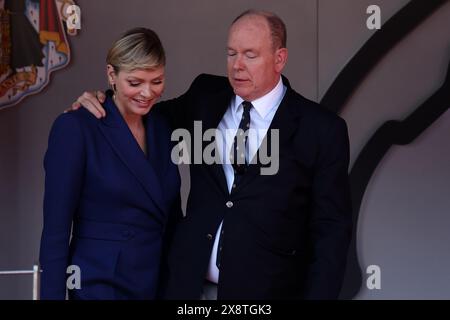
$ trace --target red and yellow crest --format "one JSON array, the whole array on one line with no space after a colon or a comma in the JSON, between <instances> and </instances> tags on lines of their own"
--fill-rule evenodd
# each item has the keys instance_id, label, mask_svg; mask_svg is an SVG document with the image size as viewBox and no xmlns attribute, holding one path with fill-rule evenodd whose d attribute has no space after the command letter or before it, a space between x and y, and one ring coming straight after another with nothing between
<instances>
[{"instance_id":1,"label":"red and yellow crest","mask_svg":"<svg viewBox=\"0 0 450 320\"><path fill-rule=\"evenodd\" d=\"M76 8L74 1L70 0L2 0L0 4L0 37L1 41L0 48L0 109L9 106L15 105L28 95L40 92L49 82L51 72L65 67L70 62L70 50L66 35L67 32L72 35L76 34L76 29L70 28L73 24L70 8ZM74 17L79 20L79 16Z\"/></svg>"}]
</instances>

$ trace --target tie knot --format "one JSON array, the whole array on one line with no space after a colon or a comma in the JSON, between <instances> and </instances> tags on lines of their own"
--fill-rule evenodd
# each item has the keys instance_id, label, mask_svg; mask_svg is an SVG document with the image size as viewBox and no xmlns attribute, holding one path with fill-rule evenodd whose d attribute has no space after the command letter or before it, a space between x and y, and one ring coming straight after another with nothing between
<instances>
[{"instance_id":1,"label":"tie knot","mask_svg":"<svg viewBox=\"0 0 450 320\"><path fill-rule=\"evenodd\" d=\"M250 110L253 106L251 102L247 101L243 101L242 103L243 107L243 110L244 114L249 114Z\"/></svg>"}]
</instances>

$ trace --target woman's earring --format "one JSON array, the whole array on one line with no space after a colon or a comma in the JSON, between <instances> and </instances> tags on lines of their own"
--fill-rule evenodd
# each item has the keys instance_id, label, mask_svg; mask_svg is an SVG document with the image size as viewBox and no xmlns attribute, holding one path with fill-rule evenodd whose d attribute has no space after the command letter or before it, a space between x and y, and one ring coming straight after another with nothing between
<instances>
[{"instance_id":1,"label":"woman's earring","mask_svg":"<svg viewBox=\"0 0 450 320\"><path fill-rule=\"evenodd\" d=\"M115 102L116 96L116 87L115 83L109 83L110 88L113 90L113 95L112 97Z\"/></svg>"}]
</instances>

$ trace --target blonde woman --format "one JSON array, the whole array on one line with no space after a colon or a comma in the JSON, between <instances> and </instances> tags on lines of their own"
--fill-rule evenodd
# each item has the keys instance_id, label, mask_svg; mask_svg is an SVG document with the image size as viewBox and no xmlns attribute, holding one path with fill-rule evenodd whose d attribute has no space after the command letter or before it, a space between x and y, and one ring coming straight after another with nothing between
<instances>
[{"instance_id":1,"label":"blonde woman","mask_svg":"<svg viewBox=\"0 0 450 320\"><path fill-rule=\"evenodd\" d=\"M103 104L108 116L98 120L84 108L58 116L52 127L44 163L46 173L44 207L44 225L41 242L40 261L42 268L41 299L66 299L67 267L76 266L68 270L80 270L80 287L74 279L74 289L67 290L69 299L153 299L156 293L164 232L169 215L180 214L179 195L180 180L177 168L172 162L170 156L171 147L169 127L153 106L163 92L164 87L165 53L158 36L150 29L136 28L125 33L110 49L107 58L107 77L112 90Z\"/></svg>"}]
</instances>

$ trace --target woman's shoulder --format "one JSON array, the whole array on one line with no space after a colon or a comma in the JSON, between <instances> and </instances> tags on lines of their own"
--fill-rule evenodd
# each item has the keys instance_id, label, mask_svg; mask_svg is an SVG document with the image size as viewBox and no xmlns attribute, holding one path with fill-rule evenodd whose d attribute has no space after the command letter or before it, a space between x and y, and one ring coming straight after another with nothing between
<instances>
[{"instance_id":1,"label":"woman's shoulder","mask_svg":"<svg viewBox=\"0 0 450 320\"><path fill-rule=\"evenodd\" d=\"M80 126L81 125L89 125L94 124L99 122L100 120L98 119L85 108L83 107L78 108L80 109L68 111L61 114L56 118L55 122L67 122L65 123L74 122L78 122Z\"/></svg>"},{"instance_id":2,"label":"woman's shoulder","mask_svg":"<svg viewBox=\"0 0 450 320\"><path fill-rule=\"evenodd\" d=\"M94 128L99 121L97 118L84 108L80 108L80 109L72 111L65 112L57 116L53 123L51 130L51 135L57 134L60 135L77 135L83 132L89 131L90 128Z\"/></svg>"}]
</instances>

